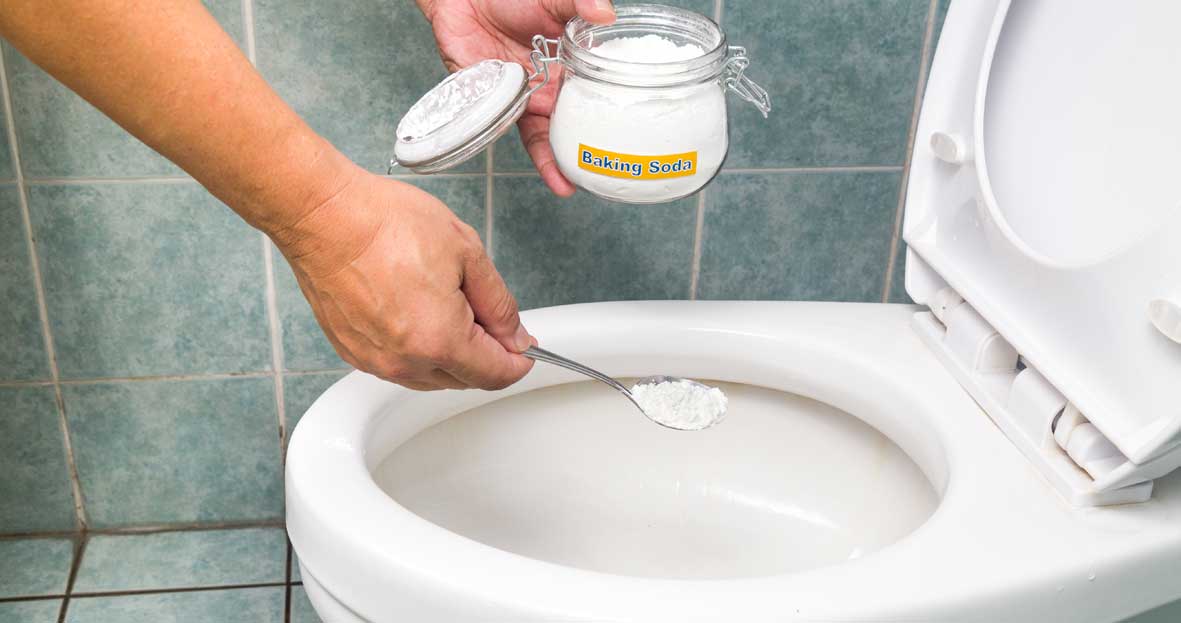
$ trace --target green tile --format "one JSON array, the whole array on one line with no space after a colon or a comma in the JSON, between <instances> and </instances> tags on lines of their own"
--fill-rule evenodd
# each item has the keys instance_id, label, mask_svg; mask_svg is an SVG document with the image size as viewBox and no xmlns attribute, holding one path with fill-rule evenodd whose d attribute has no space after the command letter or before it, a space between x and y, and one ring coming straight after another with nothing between
<instances>
[{"instance_id":1,"label":"green tile","mask_svg":"<svg viewBox=\"0 0 1181 623\"><path fill-rule=\"evenodd\" d=\"M171 532L133 535L97 536L89 538L73 589L74 593L200 587L285 582L286 553L287 545L286 536L282 528L245 529Z\"/></svg>"},{"instance_id":2,"label":"green tile","mask_svg":"<svg viewBox=\"0 0 1181 623\"><path fill-rule=\"evenodd\" d=\"M907 293L905 289L906 243L899 239L895 262L894 272L891 279L888 302L897 303L913 304L913 301Z\"/></svg>"},{"instance_id":3,"label":"green tile","mask_svg":"<svg viewBox=\"0 0 1181 623\"><path fill-rule=\"evenodd\" d=\"M46 387L0 387L0 500L0 533L17 533L41 531L67 531L75 529L74 505L64 447L64 438L60 426L53 388Z\"/></svg>"},{"instance_id":4,"label":"green tile","mask_svg":"<svg viewBox=\"0 0 1181 623\"><path fill-rule=\"evenodd\" d=\"M303 586L293 586L291 590L290 623L321 623L322 620L315 611L309 599Z\"/></svg>"},{"instance_id":5,"label":"green tile","mask_svg":"<svg viewBox=\"0 0 1181 623\"><path fill-rule=\"evenodd\" d=\"M929 4L926 0L748 0L725 3L724 24L731 44L745 46L753 60L747 74L769 91L774 109L767 121L750 105L731 97L731 149L727 166L747 168L847 165L901 165L903 161Z\"/></svg>"},{"instance_id":6,"label":"green tile","mask_svg":"<svg viewBox=\"0 0 1181 623\"><path fill-rule=\"evenodd\" d=\"M107 597L75 597L71 599L65 618L66 623L207 623L215 621L219 623L282 623L284 617L285 587L263 587L259 588L149 594Z\"/></svg>"},{"instance_id":7,"label":"green tile","mask_svg":"<svg viewBox=\"0 0 1181 623\"><path fill-rule=\"evenodd\" d=\"M536 170L521 141L519 130L515 127L495 143L494 156L494 167L497 172L524 172Z\"/></svg>"},{"instance_id":8,"label":"green tile","mask_svg":"<svg viewBox=\"0 0 1181 623\"><path fill-rule=\"evenodd\" d=\"M880 301L896 209L900 173L819 173L815 174L725 174L716 179L709 193L705 218L698 294L701 299L752 299L854 301Z\"/></svg>"},{"instance_id":9,"label":"green tile","mask_svg":"<svg viewBox=\"0 0 1181 623\"><path fill-rule=\"evenodd\" d=\"M0 298L4 303L0 308L0 380L44 380L49 378L48 360L45 351L26 234L19 206L19 190L13 185L2 185L0 189Z\"/></svg>"},{"instance_id":10,"label":"green tile","mask_svg":"<svg viewBox=\"0 0 1181 623\"><path fill-rule=\"evenodd\" d=\"M934 26L932 48L934 50L940 39L944 23L951 4L951 0L938 0L936 11L934 18Z\"/></svg>"},{"instance_id":11,"label":"green tile","mask_svg":"<svg viewBox=\"0 0 1181 623\"><path fill-rule=\"evenodd\" d=\"M319 327L309 305L304 298L292 271L280 254L276 253L275 267L278 310L282 332L285 367L290 370L310 370L342 368L347 366L337 355ZM445 203L465 222L484 235L486 182L484 177L442 178L424 178L413 179L408 182L433 194Z\"/></svg>"},{"instance_id":12,"label":"green tile","mask_svg":"<svg viewBox=\"0 0 1181 623\"><path fill-rule=\"evenodd\" d=\"M5 43L3 49L7 66L22 164L27 177L82 177L172 175L181 173L178 168L130 135L87 102L59 83ZM241 0L205 0L206 6L235 40L241 43L244 36Z\"/></svg>"},{"instance_id":13,"label":"green tile","mask_svg":"<svg viewBox=\"0 0 1181 623\"><path fill-rule=\"evenodd\" d=\"M384 174L395 144L395 129L403 114L425 93L448 75L438 54L429 24L410 0L254 0L259 69L277 91L316 130L364 168ZM483 171L485 159L480 155L455 170L464 171Z\"/></svg>"},{"instance_id":14,"label":"green tile","mask_svg":"<svg viewBox=\"0 0 1181 623\"><path fill-rule=\"evenodd\" d=\"M0 127L0 180L15 180L15 168L12 161L8 129L6 123L4 127Z\"/></svg>"},{"instance_id":15,"label":"green tile","mask_svg":"<svg viewBox=\"0 0 1181 623\"><path fill-rule=\"evenodd\" d=\"M0 598L64 594L73 556L73 542L68 539L25 539L8 541L0 540Z\"/></svg>"},{"instance_id":16,"label":"green tile","mask_svg":"<svg viewBox=\"0 0 1181 623\"><path fill-rule=\"evenodd\" d=\"M90 523L95 527L147 524L272 520L282 517L282 478L272 380L268 378L247 378L185 381L149 381L71 385L63 388L75 454Z\"/></svg>"},{"instance_id":17,"label":"green tile","mask_svg":"<svg viewBox=\"0 0 1181 623\"><path fill-rule=\"evenodd\" d=\"M0 623L56 623L59 616L62 599L44 600L0 603Z\"/></svg>"},{"instance_id":18,"label":"green tile","mask_svg":"<svg viewBox=\"0 0 1181 623\"><path fill-rule=\"evenodd\" d=\"M271 354L266 314L261 236L195 183L152 183L30 186L30 203L60 372L64 379L258 371L270 368Z\"/></svg>"},{"instance_id":19,"label":"green tile","mask_svg":"<svg viewBox=\"0 0 1181 623\"><path fill-rule=\"evenodd\" d=\"M284 380L284 389L286 420L288 433L288 439L305 412L309 409L313 402L333 384L343 377L347 373L341 372L322 373L301 375L285 375Z\"/></svg>"},{"instance_id":20,"label":"green tile","mask_svg":"<svg viewBox=\"0 0 1181 623\"><path fill-rule=\"evenodd\" d=\"M299 558L292 548L291 559L291 575L290 582L302 582L302 572L299 566Z\"/></svg>"},{"instance_id":21,"label":"green tile","mask_svg":"<svg viewBox=\"0 0 1181 623\"><path fill-rule=\"evenodd\" d=\"M693 197L670 203L640 206L607 202L582 191L571 199L555 198L537 177L497 178L495 182L494 247L496 264L523 309L589 301L687 298L689 291L697 199Z\"/></svg>"},{"instance_id":22,"label":"green tile","mask_svg":"<svg viewBox=\"0 0 1181 623\"><path fill-rule=\"evenodd\" d=\"M661 0L658 4L673 6L686 9L700 13L712 19L714 15L716 0ZM620 6L630 4L635 4L649 1L647 0L619 0L615 3Z\"/></svg>"}]
</instances>

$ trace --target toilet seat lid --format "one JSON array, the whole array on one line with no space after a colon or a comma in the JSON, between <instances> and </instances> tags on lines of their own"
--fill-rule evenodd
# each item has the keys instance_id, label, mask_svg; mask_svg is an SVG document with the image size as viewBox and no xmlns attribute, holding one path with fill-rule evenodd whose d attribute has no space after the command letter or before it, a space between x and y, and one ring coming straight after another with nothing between
<instances>
[{"instance_id":1,"label":"toilet seat lid","mask_svg":"<svg viewBox=\"0 0 1181 623\"><path fill-rule=\"evenodd\" d=\"M914 301L934 306L939 292L949 287L981 316L1126 456L1132 473L1151 461L1158 472L1164 455L1175 468L1181 456L1181 382L1181 222L1181 194L1176 181L1181 148L1181 81L1172 79L1181 63L1181 44L1172 25L1181 22L1181 4L1141 0L1115 4L1066 0L1014 3L1007 0L956 2L948 13L924 99L910 171L904 231L908 248L906 286Z\"/></svg>"}]
</instances>

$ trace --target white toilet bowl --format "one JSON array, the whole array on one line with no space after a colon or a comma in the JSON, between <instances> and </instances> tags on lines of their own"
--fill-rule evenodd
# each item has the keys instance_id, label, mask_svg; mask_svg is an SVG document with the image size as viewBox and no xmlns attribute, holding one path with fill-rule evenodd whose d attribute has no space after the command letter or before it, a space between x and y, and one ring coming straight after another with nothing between
<instances>
[{"instance_id":1,"label":"white toilet bowl","mask_svg":"<svg viewBox=\"0 0 1181 623\"><path fill-rule=\"evenodd\" d=\"M524 321L545 346L619 377L662 373L735 384L728 419L701 434L669 431L648 423L621 397L558 368L539 365L521 383L501 392L414 393L354 372L316 401L293 435L287 462L288 528L312 602L327 621L1115 621L1181 597L1181 297L1181 214L1174 182L1181 159L1181 37L1181 2L956 1L948 15L927 87L910 170L905 222L907 291L920 307L828 303L710 302L609 303L530 311Z\"/></svg>"},{"instance_id":2,"label":"white toilet bowl","mask_svg":"<svg viewBox=\"0 0 1181 623\"><path fill-rule=\"evenodd\" d=\"M1112 621L1181 597L1181 481L1176 474L1158 480L1150 502L1102 508L1073 508L1031 465L970 398L910 328L914 307L823 303L649 302L597 304L529 311L524 319L545 345L620 377L653 370L762 388L737 390L727 421L703 434L668 431L649 423L619 396L558 368L538 365L522 383L501 392L414 393L357 372L347 376L315 402L293 435L287 467L288 527L309 596L326 621L498 621L1029 620Z\"/></svg>"}]
</instances>

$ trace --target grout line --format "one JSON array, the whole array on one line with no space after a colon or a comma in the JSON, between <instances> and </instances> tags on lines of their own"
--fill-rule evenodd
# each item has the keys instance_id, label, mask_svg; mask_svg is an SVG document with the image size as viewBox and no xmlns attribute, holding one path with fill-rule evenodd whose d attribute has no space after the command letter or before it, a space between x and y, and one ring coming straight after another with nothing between
<instances>
[{"instance_id":1,"label":"grout line","mask_svg":"<svg viewBox=\"0 0 1181 623\"><path fill-rule=\"evenodd\" d=\"M322 369L300 370L288 370L284 372L284 376L307 376L334 373L349 373L355 371L355 369L350 367L348 368L330 368Z\"/></svg>"},{"instance_id":2,"label":"grout line","mask_svg":"<svg viewBox=\"0 0 1181 623\"><path fill-rule=\"evenodd\" d=\"M76 580L78 572L80 568L88 541L87 535L83 532L78 538L75 543L74 554L67 582L65 594L59 612L58 623L65 623L70 600Z\"/></svg>"},{"instance_id":3,"label":"grout line","mask_svg":"<svg viewBox=\"0 0 1181 623\"><path fill-rule=\"evenodd\" d=\"M261 234L265 276L265 293L268 327L271 343L271 357L273 388L278 430L280 467L281 471L285 461L286 450L287 426L285 410L284 383L283 373L284 357L280 322L278 308L274 258L270 239L265 234Z\"/></svg>"},{"instance_id":4,"label":"grout line","mask_svg":"<svg viewBox=\"0 0 1181 623\"><path fill-rule=\"evenodd\" d=\"M906 158L902 171L896 211L889 248L889 252L883 286L881 302L888 303L894 274L897 269L896 256L902 236L901 228L903 224L908 183L917 131L917 125L923 99L932 53L931 46L933 41L934 23L938 0L930 0L920 55L920 63L907 139Z\"/></svg>"},{"instance_id":5,"label":"grout line","mask_svg":"<svg viewBox=\"0 0 1181 623\"><path fill-rule=\"evenodd\" d=\"M170 593L180 593L207 592L225 590L235 590L261 588L281 588L287 585L282 582L266 582L262 583L234 584L168 588L120 590L116 591L98 591L74 593L71 597L78 598L94 598L148 595Z\"/></svg>"},{"instance_id":6,"label":"grout line","mask_svg":"<svg viewBox=\"0 0 1181 623\"><path fill-rule=\"evenodd\" d=\"M76 528L80 531L85 531L87 523L83 497L65 409L48 310L43 278L36 248L36 241L33 233L26 181L24 175L15 125L14 110L7 68L7 56L0 52L0 97L2 95L6 129L9 135L9 148L16 179L19 206L29 255L41 330L48 361L59 424L63 439L63 445L74 504Z\"/></svg>"},{"instance_id":7,"label":"grout line","mask_svg":"<svg viewBox=\"0 0 1181 623\"><path fill-rule=\"evenodd\" d=\"M246 51L247 56L252 65L257 68L257 52L254 23L254 13L253 0L242 0L242 5L243 27L245 37Z\"/></svg>"},{"instance_id":8,"label":"grout line","mask_svg":"<svg viewBox=\"0 0 1181 623\"><path fill-rule=\"evenodd\" d=\"M836 165L834 166L799 167L736 168L723 168L718 174L772 174L795 173L838 173L861 172L897 172L902 170L904 166L896 165ZM506 177L510 178L537 177L541 176L535 171L497 171L488 174L496 178ZM469 174L453 174L457 176L472 177L480 174L467 173ZM386 176L401 179L409 176Z\"/></svg>"},{"instance_id":9,"label":"grout line","mask_svg":"<svg viewBox=\"0 0 1181 623\"><path fill-rule=\"evenodd\" d=\"M88 528L86 532L90 536L99 535L108 536L149 534L169 532L190 532L269 528L285 528L285 522L281 519L255 521L183 523L171 524L149 524L133 526L102 528ZM80 533L76 531L47 531L43 532L0 533L0 541L63 538L77 538Z\"/></svg>"},{"instance_id":10,"label":"grout line","mask_svg":"<svg viewBox=\"0 0 1181 623\"><path fill-rule=\"evenodd\" d=\"M719 174L780 174L803 173L843 173L866 172L897 172L903 170L902 166L881 165L883 166L867 165L869 166L841 166L819 167L795 167L773 168L738 168L722 169Z\"/></svg>"},{"instance_id":11,"label":"grout line","mask_svg":"<svg viewBox=\"0 0 1181 623\"><path fill-rule=\"evenodd\" d=\"M270 371L258 371L256 372L226 373L192 374L188 375L162 375L131 377L111 377L80 379L70 379L58 381L60 385L68 386L75 385L88 385L106 383L135 382L182 381L191 380L211 380L257 378L270 378L274 373Z\"/></svg>"},{"instance_id":12,"label":"grout line","mask_svg":"<svg viewBox=\"0 0 1181 623\"><path fill-rule=\"evenodd\" d=\"M198 184L194 178L183 175L169 176L82 177L48 177L28 178L24 181L30 186L75 185L163 184ZM885 171L897 171L903 167L895 165L838 165L836 166L807 167L725 168L720 173L765 173L810 172ZM539 173L535 170L503 171L486 171L480 172L466 172L438 173L427 175L407 173L380 175L385 178L402 181L409 181L427 179L464 179L479 178L489 175L496 177L540 177ZM2 180L0 184L16 184L16 180Z\"/></svg>"},{"instance_id":13,"label":"grout line","mask_svg":"<svg viewBox=\"0 0 1181 623\"><path fill-rule=\"evenodd\" d=\"M540 178L540 174L535 170L531 171L496 171L489 174L493 177L500 178L520 178L533 177Z\"/></svg>"},{"instance_id":14,"label":"grout line","mask_svg":"<svg viewBox=\"0 0 1181 623\"><path fill-rule=\"evenodd\" d=\"M462 179L481 178L487 174L484 172L448 172L446 173L422 174L406 173L402 173L379 175L384 178L401 181L411 181L429 179Z\"/></svg>"},{"instance_id":15,"label":"grout line","mask_svg":"<svg viewBox=\"0 0 1181 623\"><path fill-rule=\"evenodd\" d=\"M286 553L285 599L284 608L284 622L289 623L291 610L291 596L292 588L291 584L292 570L292 546L288 538L287 542Z\"/></svg>"},{"instance_id":16,"label":"grout line","mask_svg":"<svg viewBox=\"0 0 1181 623\"><path fill-rule=\"evenodd\" d=\"M486 152L485 185L486 194L485 199L485 244L486 252L490 259L495 259L493 231L494 233L494 204L493 200L494 184L494 158L495 142L487 148Z\"/></svg>"},{"instance_id":17,"label":"grout line","mask_svg":"<svg viewBox=\"0 0 1181 623\"><path fill-rule=\"evenodd\" d=\"M88 530L88 536L100 536L140 535L177 532L197 532L239 530L266 528L282 528L286 526L282 519L273 520L233 522L147 525L110 528L92 528Z\"/></svg>"},{"instance_id":18,"label":"grout line","mask_svg":"<svg viewBox=\"0 0 1181 623\"><path fill-rule=\"evenodd\" d=\"M0 384L0 388L38 387L51 386L55 384L51 381L2 381Z\"/></svg>"},{"instance_id":19,"label":"grout line","mask_svg":"<svg viewBox=\"0 0 1181 623\"><path fill-rule=\"evenodd\" d=\"M89 385L107 383L125 383L175 381L191 381L266 378L274 377L274 371L252 371L247 372L144 376L132 377L108 377L77 379L66 379L60 380L56 383L62 386ZM322 369L294 370L286 370L281 373L284 377L317 375L335 373L342 374L352 372L354 368L326 368ZM44 381L6 381L0 382L0 388L43 387L56 385L54 381L50 380Z\"/></svg>"},{"instance_id":20,"label":"grout line","mask_svg":"<svg viewBox=\"0 0 1181 623\"><path fill-rule=\"evenodd\" d=\"M704 229L704 216L706 205L706 189L698 191L698 198L695 213L695 223L691 264L689 300L697 300L697 294L699 281Z\"/></svg>"},{"instance_id":21,"label":"grout line","mask_svg":"<svg viewBox=\"0 0 1181 623\"><path fill-rule=\"evenodd\" d=\"M0 597L0 603L22 602L41 601L46 601L65 598L65 593L60 594L33 595L25 596ZM59 617L61 613L59 609Z\"/></svg>"},{"instance_id":22,"label":"grout line","mask_svg":"<svg viewBox=\"0 0 1181 623\"><path fill-rule=\"evenodd\" d=\"M0 534L0 541L25 540L52 539L62 539L66 538L71 539L78 537L79 531L47 531L45 532L35 532L13 533Z\"/></svg>"},{"instance_id":23,"label":"grout line","mask_svg":"<svg viewBox=\"0 0 1181 623\"><path fill-rule=\"evenodd\" d=\"M90 177L56 177L30 178L26 180L27 185L34 186L83 185L151 184L197 184L196 180L187 176L131 176L127 177L110 177L106 178Z\"/></svg>"},{"instance_id":24,"label":"grout line","mask_svg":"<svg viewBox=\"0 0 1181 623\"><path fill-rule=\"evenodd\" d=\"M280 474L285 464L288 431L287 427L283 370L284 366L284 356L282 338L282 326L280 321L277 295L275 261L272 243L266 233L260 233L262 244L264 271L264 294L266 305L268 332L271 344L271 375L274 399L276 423L278 431L278 453ZM249 61L257 70L258 64L253 0L242 0L243 28L245 35L246 51Z\"/></svg>"},{"instance_id":25,"label":"grout line","mask_svg":"<svg viewBox=\"0 0 1181 623\"><path fill-rule=\"evenodd\" d=\"M699 283L704 230L704 215L706 207L706 189L700 189L698 193L695 214L695 222L690 276L689 295L689 300L697 300ZM723 20L724 0L714 0L713 20L720 26Z\"/></svg>"}]
</instances>

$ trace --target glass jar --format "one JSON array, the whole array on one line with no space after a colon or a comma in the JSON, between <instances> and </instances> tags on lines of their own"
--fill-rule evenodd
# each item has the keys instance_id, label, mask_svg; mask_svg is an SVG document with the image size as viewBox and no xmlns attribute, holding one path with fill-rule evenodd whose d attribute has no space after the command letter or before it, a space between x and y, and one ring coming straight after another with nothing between
<instances>
[{"instance_id":1,"label":"glass jar","mask_svg":"<svg viewBox=\"0 0 1181 623\"><path fill-rule=\"evenodd\" d=\"M627 203L654 203L674 200L699 191L718 173L729 149L726 91L732 91L767 115L770 108L768 93L743 74L750 62L744 48L729 45L720 27L707 17L687 10L652 3L617 7L617 19L612 25L594 25L577 17L566 24L561 39L533 38L532 75L518 65L489 59L453 74L421 98L398 124L394 164L399 164L421 174L447 170L479 153L509 129L524 112L530 96L550 82L552 63L561 65L562 77L550 123L550 140L559 169L575 185L598 196Z\"/></svg>"},{"instance_id":2,"label":"glass jar","mask_svg":"<svg viewBox=\"0 0 1181 623\"><path fill-rule=\"evenodd\" d=\"M731 89L766 115L771 108L766 92L743 75L749 62L744 48L728 45L725 35L715 22L695 12L661 5L639 4L618 7L616 22L608 26L596 25L577 18L568 23L558 44L556 60L547 54L551 41L542 42L540 53L563 64L561 85L550 123L550 139L560 171L575 185L600 197L630 203L653 203L674 200L697 192L717 174L727 154L729 145L726 91ZM683 60L662 60L670 54L678 54L677 46ZM611 55L596 51L613 48Z\"/></svg>"}]
</instances>

